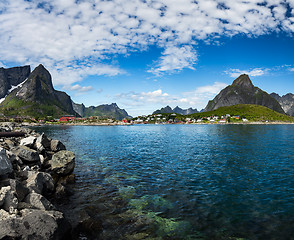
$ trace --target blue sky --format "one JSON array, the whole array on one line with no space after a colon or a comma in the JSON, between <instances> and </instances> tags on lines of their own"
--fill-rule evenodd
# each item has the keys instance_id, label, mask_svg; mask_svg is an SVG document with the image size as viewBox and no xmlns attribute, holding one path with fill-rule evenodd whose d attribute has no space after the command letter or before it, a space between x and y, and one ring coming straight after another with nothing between
<instances>
[{"instance_id":1,"label":"blue sky","mask_svg":"<svg viewBox=\"0 0 294 240\"><path fill-rule=\"evenodd\" d=\"M115 102L134 116L150 113L157 109L167 105L185 108L191 107L201 109L222 89L242 73L247 73L255 85L270 93L275 92L281 95L294 91L294 42L293 38L294 26L294 0L270 0L266 1L252 0L245 1L239 0L201 0L197 2L189 0L114 0L110 1L96 0L79 1L71 0L13 0L0 1L0 44L5 47L0 47L0 66L7 67L29 64L34 67L41 63L51 72L55 89L66 91L76 103L83 103L87 106L105 104Z\"/></svg>"}]
</instances>

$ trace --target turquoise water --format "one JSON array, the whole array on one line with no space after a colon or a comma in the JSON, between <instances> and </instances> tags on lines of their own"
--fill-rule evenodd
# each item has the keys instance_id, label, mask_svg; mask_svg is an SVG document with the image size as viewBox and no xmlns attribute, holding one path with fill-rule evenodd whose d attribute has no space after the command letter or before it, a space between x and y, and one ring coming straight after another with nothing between
<instances>
[{"instance_id":1,"label":"turquoise water","mask_svg":"<svg viewBox=\"0 0 294 240\"><path fill-rule=\"evenodd\" d=\"M44 131L52 138L60 139L66 145L67 149L75 152L77 164L75 171L78 180L77 191L83 196L80 204L92 204L97 208L97 212L104 221L101 239L236 239L240 238L251 239L294 239L294 125L135 125L131 126L61 126L37 128L38 131Z\"/></svg>"}]
</instances>

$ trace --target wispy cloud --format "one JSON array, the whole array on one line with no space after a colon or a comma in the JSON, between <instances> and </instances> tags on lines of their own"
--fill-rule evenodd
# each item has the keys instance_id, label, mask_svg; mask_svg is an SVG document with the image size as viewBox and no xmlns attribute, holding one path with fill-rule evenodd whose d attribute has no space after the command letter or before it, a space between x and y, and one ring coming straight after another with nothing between
<instances>
[{"instance_id":1,"label":"wispy cloud","mask_svg":"<svg viewBox=\"0 0 294 240\"><path fill-rule=\"evenodd\" d=\"M224 72L227 74L234 78L235 78L241 75L242 74L246 74L253 77L254 76L261 76L267 73L269 69L255 68L254 69L246 70L234 69L230 69Z\"/></svg>"},{"instance_id":2,"label":"wispy cloud","mask_svg":"<svg viewBox=\"0 0 294 240\"><path fill-rule=\"evenodd\" d=\"M257 36L283 30L290 33L294 33L294 5L293 0L270 0L266 1L250 0L201 0L197 1L185 0L153 0L149 1L135 0L124 1L120 0L105 1L101 0L81 1L68 0L64 1L58 0L28 1L24 0L0 1L0 38L1 46L6 46L0 48L0 59L3 63L14 62L21 64L35 64L42 63L55 74L54 84L68 85L80 80L87 75L87 64L79 67L80 63L86 61L89 65L103 66L98 70L92 72L98 75L104 74L109 75L125 73L119 67L107 66L108 57L119 54L128 54L134 51L141 51L155 45L163 49L162 55L149 71L155 75L180 71L185 68L193 69L197 59L197 54L194 47L198 40L213 40L215 36L233 36L241 33L250 36ZM73 73L69 78L64 77L69 73L62 69L70 66Z\"/></svg>"},{"instance_id":3,"label":"wispy cloud","mask_svg":"<svg viewBox=\"0 0 294 240\"><path fill-rule=\"evenodd\" d=\"M88 92L93 90L93 87L91 86L81 86L78 84L75 85L69 88L69 90L74 91L76 91L80 93Z\"/></svg>"},{"instance_id":4,"label":"wispy cloud","mask_svg":"<svg viewBox=\"0 0 294 240\"><path fill-rule=\"evenodd\" d=\"M294 66L293 68L289 68L289 71L293 72L294 70Z\"/></svg>"}]
</instances>

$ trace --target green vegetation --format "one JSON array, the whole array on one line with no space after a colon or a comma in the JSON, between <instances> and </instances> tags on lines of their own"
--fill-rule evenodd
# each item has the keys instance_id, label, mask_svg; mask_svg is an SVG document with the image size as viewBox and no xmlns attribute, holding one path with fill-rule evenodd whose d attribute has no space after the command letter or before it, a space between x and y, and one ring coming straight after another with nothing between
<instances>
[{"instance_id":1,"label":"green vegetation","mask_svg":"<svg viewBox=\"0 0 294 240\"><path fill-rule=\"evenodd\" d=\"M0 113L4 114L6 116L10 116L14 117L21 116L30 116L36 118L46 118L47 116L56 117L67 114L66 112L57 106L49 103L43 104L38 103L29 101L24 101L10 94L0 106Z\"/></svg>"},{"instance_id":2,"label":"green vegetation","mask_svg":"<svg viewBox=\"0 0 294 240\"><path fill-rule=\"evenodd\" d=\"M240 116L239 122L240 120L241 122L243 117L250 121L273 121L290 122L294 122L294 117L292 117L282 114L263 106L250 104L238 104L240 105L236 105L227 107L221 107L215 110L207 112L193 114L186 117L192 117L197 119L205 117L214 116L226 116L227 113L231 116ZM229 118L231 122L238 121L235 119Z\"/></svg>"}]
</instances>

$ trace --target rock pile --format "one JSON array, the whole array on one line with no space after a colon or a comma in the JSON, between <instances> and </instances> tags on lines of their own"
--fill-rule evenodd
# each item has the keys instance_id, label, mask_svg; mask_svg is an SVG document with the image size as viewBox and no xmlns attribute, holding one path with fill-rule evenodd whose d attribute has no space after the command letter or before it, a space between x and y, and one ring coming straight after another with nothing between
<instances>
[{"instance_id":1,"label":"rock pile","mask_svg":"<svg viewBox=\"0 0 294 240\"><path fill-rule=\"evenodd\" d=\"M26 133L24 138L20 137L0 138L0 239L68 239L71 231L71 226L64 217L62 212L56 210L52 203L57 200L64 199L71 193L68 183L74 183L74 175L72 174L75 166L75 157L74 153L67 151L65 147L60 141L50 139L44 134L39 134L27 128L19 128L13 123L0 123L0 132L15 131L21 131Z\"/></svg>"}]
</instances>

